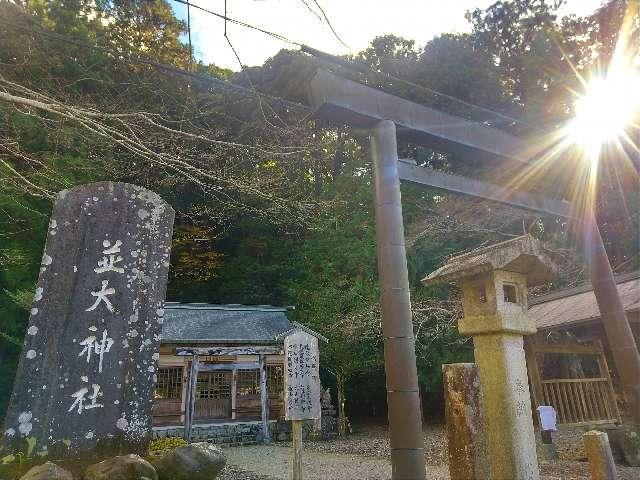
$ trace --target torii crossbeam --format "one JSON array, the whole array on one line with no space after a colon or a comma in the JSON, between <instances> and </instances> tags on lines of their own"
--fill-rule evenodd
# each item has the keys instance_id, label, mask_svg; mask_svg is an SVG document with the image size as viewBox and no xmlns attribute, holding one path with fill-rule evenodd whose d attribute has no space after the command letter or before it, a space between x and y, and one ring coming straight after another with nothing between
<instances>
[{"instance_id":1,"label":"torii crossbeam","mask_svg":"<svg viewBox=\"0 0 640 480\"><path fill-rule=\"evenodd\" d=\"M526 192L513 192L501 187L412 165L398 160L396 134L412 142L437 150L455 154L457 158L479 160L529 163L528 145L521 139L494 128L447 114L337 76L320 69L309 82L309 99L317 117L339 124L345 124L370 131L375 180L375 214L385 358L385 365L393 479L425 479L425 469L421 409L416 366L400 190L400 179L456 193L479 197L530 210L566 217L571 217L570 205L563 201L539 198ZM592 282L609 342L618 347L612 353L632 408L639 411L640 386L640 358L617 289L609 262L594 217L582 220L590 233L589 263ZM532 466L529 478L538 478L537 466Z\"/></svg>"}]
</instances>

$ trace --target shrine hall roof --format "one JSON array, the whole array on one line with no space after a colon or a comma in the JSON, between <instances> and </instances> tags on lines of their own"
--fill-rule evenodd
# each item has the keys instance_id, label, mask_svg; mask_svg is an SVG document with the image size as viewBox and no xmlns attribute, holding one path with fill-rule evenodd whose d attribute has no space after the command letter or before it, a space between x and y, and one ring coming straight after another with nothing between
<instances>
[{"instance_id":1,"label":"shrine hall roof","mask_svg":"<svg viewBox=\"0 0 640 480\"><path fill-rule=\"evenodd\" d=\"M264 305L251 306L235 304L220 305L201 303L177 303L167 302L165 306L161 342L166 343L189 344L215 344L219 345L230 344L281 344L283 340L279 336L295 328L294 324L290 322L286 315L287 308Z\"/></svg>"},{"instance_id":2,"label":"shrine hall roof","mask_svg":"<svg viewBox=\"0 0 640 480\"><path fill-rule=\"evenodd\" d=\"M549 330L566 328L594 321L600 321L600 313L593 289L589 283L575 288L555 292L535 298L530 301L529 316L535 320L538 330ZM618 275L616 279L617 287L624 307L627 313L640 311L640 270L630 273Z\"/></svg>"}]
</instances>

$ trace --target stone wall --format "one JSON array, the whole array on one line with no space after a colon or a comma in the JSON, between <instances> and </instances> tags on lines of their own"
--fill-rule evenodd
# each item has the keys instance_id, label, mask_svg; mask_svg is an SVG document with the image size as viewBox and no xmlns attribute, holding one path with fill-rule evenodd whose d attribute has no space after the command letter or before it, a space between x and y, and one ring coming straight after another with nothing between
<instances>
[{"instance_id":1,"label":"stone wall","mask_svg":"<svg viewBox=\"0 0 640 480\"><path fill-rule=\"evenodd\" d=\"M230 444L234 445L241 444L261 443L263 439L262 422L258 421L251 421L247 422L235 422L212 424L193 424L192 429L192 442L209 441L218 444ZM283 420L269 420L270 434L272 441L291 441L291 422ZM184 431L183 426L173 426L169 427L153 427L153 438L183 437ZM334 437L335 419L323 417L323 422L322 434L316 436L324 439ZM309 439L314 438L314 421L310 420L304 422L303 433L303 439Z\"/></svg>"},{"instance_id":2,"label":"stone wall","mask_svg":"<svg viewBox=\"0 0 640 480\"><path fill-rule=\"evenodd\" d=\"M193 442L208 441L218 444L248 444L262 441L262 422L258 421L253 422L237 422L229 423L193 425L191 439ZM182 437L184 433L183 426L173 426L171 427L154 427L153 432L153 438ZM277 433L277 421L269 421L269 426L272 439Z\"/></svg>"}]
</instances>

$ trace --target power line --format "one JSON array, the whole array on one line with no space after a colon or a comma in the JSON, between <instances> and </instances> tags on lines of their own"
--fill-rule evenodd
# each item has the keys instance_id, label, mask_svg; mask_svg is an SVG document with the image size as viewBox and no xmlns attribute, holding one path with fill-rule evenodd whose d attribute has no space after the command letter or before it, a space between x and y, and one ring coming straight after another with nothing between
<instances>
[{"instance_id":1,"label":"power line","mask_svg":"<svg viewBox=\"0 0 640 480\"><path fill-rule=\"evenodd\" d=\"M241 86L209 75L187 71L171 65L160 63L144 57L138 55L134 56L128 56L127 61L140 64L148 65L160 70L180 75L228 89L234 90L253 95L258 95L263 98L279 103L283 106L307 113L311 112L310 107L297 102L290 101L283 98L270 95L257 90ZM47 37L56 39L66 43L85 48L92 49L117 57L121 56L122 53L109 48L104 47L77 40L70 37L52 32L48 32L41 29L37 26L38 31L13 23L11 27L19 29L28 33L35 33ZM29 19L34 24L36 23Z\"/></svg>"},{"instance_id":2,"label":"power line","mask_svg":"<svg viewBox=\"0 0 640 480\"><path fill-rule=\"evenodd\" d=\"M322 14L324 18L325 21L329 27L331 31L336 38L344 47L349 48L350 48L342 39L338 34L334 28L332 24L324 10L320 4L318 0L313 0L313 1Z\"/></svg>"},{"instance_id":3,"label":"power line","mask_svg":"<svg viewBox=\"0 0 640 480\"><path fill-rule=\"evenodd\" d=\"M189 2L185 0L172 0L172 1L192 7L234 24L260 32L287 43L298 46L303 45L300 43L292 40L280 34L266 30L239 20L228 17L226 14L221 14Z\"/></svg>"},{"instance_id":4,"label":"power line","mask_svg":"<svg viewBox=\"0 0 640 480\"><path fill-rule=\"evenodd\" d=\"M339 65L356 72L381 76L414 88L425 91L439 97L445 98L451 101L501 118L511 123L519 123L534 128L538 128L524 121L482 106L477 105L458 98L402 78L386 72L379 72L374 70L367 65L355 62L333 55L329 54L306 45L301 45L300 50L317 58Z\"/></svg>"},{"instance_id":5,"label":"power line","mask_svg":"<svg viewBox=\"0 0 640 480\"><path fill-rule=\"evenodd\" d=\"M224 37L235 56L240 66L241 71L245 76L247 80L252 91L256 96L261 113L265 122L270 126L274 126L267 118L263 107L262 100L257 91L254 84L241 59L231 40L228 35L227 28L227 0L224 0L224 10L225 14L224 27ZM278 119L284 124L276 112L272 109L273 112Z\"/></svg>"},{"instance_id":6,"label":"power line","mask_svg":"<svg viewBox=\"0 0 640 480\"><path fill-rule=\"evenodd\" d=\"M316 11L312 9L308 2L305 0L300 0L311 13L315 16L316 16L319 21L322 22L322 18Z\"/></svg>"},{"instance_id":7,"label":"power line","mask_svg":"<svg viewBox=\"0 0 640 480\"><path fill-rule=\"evenodd\" d=\"M482 106L477 105L458 98L396 76L386 72L377 72L367 65L354 62L319 50L281 35L229 17L193 4L185 0L172 0L177 2L200 10L229 22L260 32L287 43L298 46L302 52L327 61L361 73L370 74L386 78L449 100L472 109L478 110L500 118L509 123L515 123L525 125L534 129L538 128L524 121ZM310 108L302 104L266 94L258 91L254 88L246 88L211 76L185 71L176 67L164 64L139 56L134 61L202 81L216 84L219 86L259 95L263 98L269 99L296 109L311 112ZM111 50L70 39L65 36L51 32L40 31L42 34L56 37L64 41L88 48L92 48L116 55L121 54ZM32 19L27 17L31 23L36 24Z\"/></svg>"},{"instance_id":8,"label":"power line","mask_svg":"<svg viewBox=\"0 0 640 480\"><path fill-rule=\"evenodd\" d=\"M185 5L191 6L212 15L238 25L261 32L287 43L298 46L301 51L308 54L362 73L385 77L390 80L421 90L478 111L481 111L502 119L506 123L516 123L524 125L534 129L539 129L534 125L530 124L522 120L482 106L477 105L472 103L391 74L386 72L378 72L366 65L357 63L337 56L326 53L297 41L292 40L284 36L229 17L225 15L209 10L191 3L186 0L172 0ZM313 0L325 17L325 19L336 37L344 44L337 34L328 20L325 13L316 0Z\"/></svg>"}]
</instances>

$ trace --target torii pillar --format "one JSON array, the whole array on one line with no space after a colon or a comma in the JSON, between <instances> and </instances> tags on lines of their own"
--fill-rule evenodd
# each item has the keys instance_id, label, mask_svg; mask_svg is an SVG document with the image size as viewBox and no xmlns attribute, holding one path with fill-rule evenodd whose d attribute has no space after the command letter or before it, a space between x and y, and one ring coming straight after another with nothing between
<instances>
[{"instance_id":1,"label":"torii pillar","mask_svg":"<svg viewBox=\"0 0 640 480\"><path fill-rule=\"evenodd\" d=\"M392 476L394 480L406 479L419 480L425 478L424 442L422 432L421 402L418 384L407 266L402 212L395 123L384 119L371 129L371 142L375 181L375 215L384 348L388 412L392 466Z\"/></svg>"},{"instance_id":2,"label":"torii pillar","mask_svg":"<svg viewBox=\"0 0 640 480\"><path fill-rule=\"evenodd\" d=\"M529 210L571 218L571 205L566 202L537 197L525 192L515 192L499 186L450 175L422 167L412 167L404 162L397 163L396 125L405 139L427 147L448 152L461 159L490 162L503 168L507 165L529 165L529 145L520 139L500 130L439 111L329 73L320 69L308 83L309 102L316 117L340 125L347 124L356 129L370 132L375 176L375 203L382 313L393 471L393 479L421 479L425 477L420 405L416 369L399 188L399 179L447 191L491 200ZM615 357L616 365L636 395L635 408L640 404L640 388L639 383L640 359L629 330L612 275L605 275L593 285L600 308L607 323L607 338L617 345L622 338L625 346ZM597 264L592 270L592 277L598 277L603 265L611 270L603 248L594 251ZM307 52L341 64L339 59L305 47Z\"/></svg>"}]
</instances>

